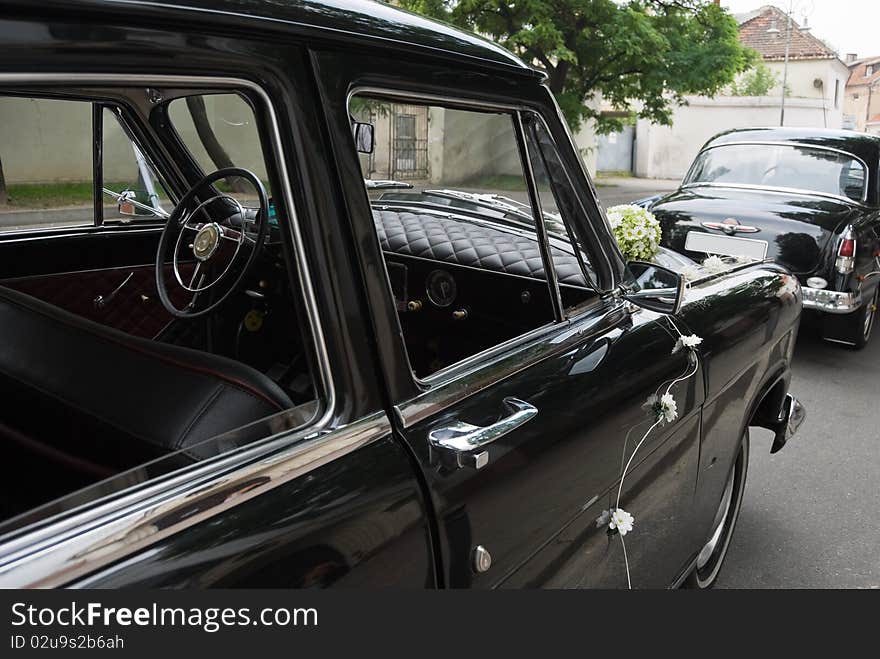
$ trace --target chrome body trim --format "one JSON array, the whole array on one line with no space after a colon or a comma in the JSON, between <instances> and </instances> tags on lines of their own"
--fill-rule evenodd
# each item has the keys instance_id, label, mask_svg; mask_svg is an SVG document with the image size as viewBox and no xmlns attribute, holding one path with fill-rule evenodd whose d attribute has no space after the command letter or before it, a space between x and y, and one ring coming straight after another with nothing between
<instances>
[{"instance_id":1,"label":"chrome body trim","mask_svg":"<svg viewBox=\"0 0 880 659\"><path fill-rule=\"evenodd\" d=\"M0 73L0 85L113 85L246 90L258 95L269 117L269 129L283 197L289 217L298 285L301 289L317 364L321 407L307 428L270 436L241 451L213 459L122 492L10 533L0 544L0 587L52 587L61 585L118 560L171 533L175 533L387 435L392 429L384 411L344 427L328 428L336 409L336 393L313 284L307 262L303 238L295 207L279 124L272 101L264 89L254 82L238 78L201 76L57 73ZM210 501L204 510L192 507L200 501ZM152 524L162 518L161 528ZM187 512L176 518L182 508Z\"/></svg>"},{"instance_id":2,"label":"chrome body trim","mask_svg":"<svg viewBox=\"0 0 880 659\"><path fill-rule=\"evenodd\" d=\"M866 204L867 196L871 183L871 172L867 164L862 158L844 150L831 147L800 142L771 140L763 141L757 140L727 142L706 146L698 153L687 172L680 187L684 189L690 187L703 186L738 188L815 195L837 199L852 203ZM754 184L727 184L688 182L693 172L694 166L701 155L707 151L728 146L743 146L746 145L783 146L816 150L831 152L847 156L858 162L863 166L865 173L865 182L862 194L861 200L855 200L845 196L805 189L770 186L765 186Z\"/></svg>"},{"instance_id":3,"label":"chrome body trim","mask_svg":"<svg viewBox=\"0 0 880 659\"><path fill-rule=\"evenodd\" d=\"M796 434L806 417L806 410L802 404L791 394L787 393L783 402L780 416L775 429L776 432L774 441L771 447L771 453L776 453Z\"/></svg>"},{"instance_id":4,"label":"chrome body trim","mask_svg":"<svg viewBox=\"0 0 880 659\"><path fill-rule=\"evenodd\" d=\"M825 289L802 286L803 298L803 308L835 314L847 314L858 310L862 305L863 300L860 292L841 292Z\"/></svg>"},{"instance_id":5,"label":"chrome body trim","mask_svg":"<svg viewBox=\"0 0 880 659\"><path fill-rule=\"evenodd\" d=\"M41 588L62 586L163 539L318 468L390 434L391 426L385 414L381 412L349 425L321 433L308 429L277 436L271 447L263 444L258 451L251 451L250 462L242 468L240 456L227 456L173 475L156 483L147 482L141 491L120 494L83 511L22 534L5 543L0 554L0 588ZM280 443L288 447L274 452Z\"/></svg>"}]
</instances>

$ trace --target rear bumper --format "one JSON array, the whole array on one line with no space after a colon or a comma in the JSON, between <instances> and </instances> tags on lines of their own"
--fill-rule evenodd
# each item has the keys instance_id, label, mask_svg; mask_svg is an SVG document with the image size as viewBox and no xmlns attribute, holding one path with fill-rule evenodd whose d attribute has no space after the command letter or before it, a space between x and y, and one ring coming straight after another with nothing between
<instances>
[{"instance_id":1,"label":"rear bumper","mask_svg":"<svg viewBox=\"0 0 880 659\"><path fill-rule=\"evenodd\" d=\"M787 393L782 405L782 409L780 417L771 429L775 431L775 436L773 444L771 448L771 453L776 453L787 443L790 438L794 436L806 417L806 410L803 406L795 397Z\"/></svg>"},{"instance_id":2,"label":"rear bumper","mask_svg":"<svg viewBox=\"0 0 880 659\"><path fill-rule=\"evenodd\" d=\"M802 286L803 300L803 308L834 314L846 314L854 312L861 307L862 301L860 293L842 292L825 289L812 288L807 286Z\"/></svg>"}]
</instances>

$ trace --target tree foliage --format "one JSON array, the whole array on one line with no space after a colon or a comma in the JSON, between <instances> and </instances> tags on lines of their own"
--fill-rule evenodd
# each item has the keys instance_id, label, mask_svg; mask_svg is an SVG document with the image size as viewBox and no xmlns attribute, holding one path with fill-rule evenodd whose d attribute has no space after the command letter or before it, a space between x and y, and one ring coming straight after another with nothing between
<instances>
[{"instance_id":1,"label":"tree foliage","mask_svg":"<svg viewBox=\"0 0 880 659\"><path fill-rule=\"evenodd\" d=\"M546 70L549 85L573 130L586 120L593 119L600 134L620 130L628 115L642 117L656 123L670 125L674 107L684 103L686 95L716 95L733 82L737 74L751 67L756 54L739 42L737 24L729 12L707 0L396 0L403 7L490 37L530 64ZM602 113L593 101L601 98L615 110L614 116Z\"/></svg>"},{"instance_id":2,"label":"tree foliage","mask_svg":"<svg viewBox=\"0 0 880 659\"><path fill-rule=\"evenodd\" d=\"M736 79L730 86L729 91L730 95L737 96L764 96L769 94L779 83L779 76L762 62L758 62L755 66L747 71Z\"/></svg>"}]
</instances>

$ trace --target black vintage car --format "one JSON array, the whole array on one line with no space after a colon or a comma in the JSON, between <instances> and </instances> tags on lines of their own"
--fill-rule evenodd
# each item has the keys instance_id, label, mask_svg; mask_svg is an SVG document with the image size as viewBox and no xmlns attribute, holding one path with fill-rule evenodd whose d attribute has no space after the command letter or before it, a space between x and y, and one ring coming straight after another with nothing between
<instances>
[{"instance_id":1,"label":"black vintage car","mask_svg":"<svg viewBox=\"0 0 880 659\"><path fill-rule=\"evenodd\" d=\"M821 313L821 332L826 339L861 348L867 343L873 328L880 286L880 137L848 131L796 128L759 128L726 131L710 140L700 151L677 192L644 202L661 222L666 246L699 259L710 253L730 255L742 254L770 258L787 267L802 282L805 310Z\"/></svg>"},{"instance_id":2,"label":"black vintage car","mask_svg":"<svg viewBox=\"0 0 880 659\"><path fill-rule=\"evenodd\" d=\"M377 3L232 1L0 0L0 150L10 201L0 211L0 483L0 586L295 587L625 587L710 586L717 577L739 510L748 462L750 425L772 429L774 452L785 444L805 415L787 389L802 299L798 282L774 263L739 263L683 280L688 260L661 252L653 262L625 264L543 76L492 43Z\"/></svg>"}]
</instances>

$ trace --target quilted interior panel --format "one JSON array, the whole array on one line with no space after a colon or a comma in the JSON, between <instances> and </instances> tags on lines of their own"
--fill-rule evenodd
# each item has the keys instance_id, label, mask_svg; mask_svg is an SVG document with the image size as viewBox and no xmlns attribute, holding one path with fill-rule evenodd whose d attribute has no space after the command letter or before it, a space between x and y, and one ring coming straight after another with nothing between
<instances>
[{"instance_id":1,"label":"quilted interior panel","mask_svg":"<svg viewBox=\"0 0 880 659\"><path fill-rule=\"evenodd\" d=\"M459 219L420 213L391 211L383 209L372 212L382 249L386 251L534 278L545 278L544 268L538 243L531 238ZM550 247L559 283L585 287L585 281L576 257L557 248Z\"/></svg>"},{"instance_id":2,"label":"quilted interior panel","mask_svg":"<svg viewBox=\"0 0 880 659\"><path fill-rule=\"evenodd\" d=\"M118 268L49 275L2 282L5 286L40 299L67 311L134 336L153 339L173 318L164 308L157 297L154 266L139 266L131 268ZM129 274L134 274L104 309L97 309L94 302L97 295L108 295L127 279ZM180 297L179 291L172 289L172 298Z\"/></svg>"}]
</instances>

